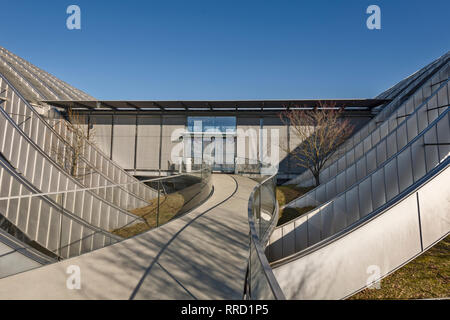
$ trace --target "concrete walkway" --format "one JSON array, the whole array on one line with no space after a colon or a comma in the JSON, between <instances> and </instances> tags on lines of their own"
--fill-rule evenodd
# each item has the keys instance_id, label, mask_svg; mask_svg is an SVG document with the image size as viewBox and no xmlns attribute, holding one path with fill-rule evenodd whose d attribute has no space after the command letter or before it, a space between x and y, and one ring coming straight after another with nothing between
<instances>
[{"instance_id":1,"label":"concrete walkway","mask_svg":"<svg viewBox=\"0 0 450 320\"><path fill-rule=\"evenodd\" d=\"M214 193L206 202L190 213L159 228L111 246L74 258L0 280L0 299L230 299L242 299L248 255L248 200L251 192L256 183L252 180L241 176L213 175ZM81 289L68 289L66 283L70 275L65 272L70 265L80 266Z\"/></svg>"}]
</instances>

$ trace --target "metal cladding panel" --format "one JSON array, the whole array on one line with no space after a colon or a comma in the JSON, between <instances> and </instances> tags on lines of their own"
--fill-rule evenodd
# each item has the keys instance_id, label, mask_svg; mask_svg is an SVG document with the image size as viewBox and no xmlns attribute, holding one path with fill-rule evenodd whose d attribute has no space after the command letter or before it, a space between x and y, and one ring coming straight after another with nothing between
<instances>
[{"instance_id":1,"label":"metal cladding panel","mask_svg":"<svg viewBox=\"0 0 450 320\"><path fill-rule=\"evenodd\" d=\"M355 148L355 158L356 160L362 157L364 153L364 148L363 143L359 143Z\"/></svg>"},{"instance_id":2,"label":"metal cladding panel","mask_svg":"<svg viewBox=\"0 0 450 320\"><path fill-rule=\"evenodd\" d=\"M388 122L385 122L381 124L380 129L380 138L382 139L388 135L389 133L389 127Z\"/></svg>"},{"instance_id":3,"label":"metal cladding panel","mask_svg":"<svg viewBox=\"0 0 450 320\"><path fill-rule=\"evenodd\" d=\"M159 169L159 160L160 138L160 117L152 117L138 116L137 139L137 146L136 165L137 169L153 169L155 170Z\"/></svg>"},{"instance_id":4,"label":"metal cladding panel","mask_svg":"<svg viewBox=\"0 0 450 320\"><path fill-rule=\"evenodd\" d=\"M438 106L437 100L437 96L435 95L431 97L427 104L428 106L428 112L427 110L428 118L428 122L430 123L438 117L439 113L437 108Z\"/></svg>"},{"instance_id":5,"label":"metal cladding panel","mask_svg":"<svg viewBox=\"0 0 450 320\"><path fill-rule=\"evenodd\" d=\"M449 99L448 86L450 85L446 84L448 85L442 87L439 91L437 95L437 100L438 106L449 106ZM440 108L440 113L438 114L441 114L445 108Z\"/></svg>"},{"instance_id":6,"label":"metal cladding panel","mask_svg":"<svg viewBox=\"0 0 450 320\"><path fill-rule=\"evenodd\" d=\"M355 222L360 218L359 209L359 199L358 186L356 186L346 192L346 206L347 210L346 212L347 222L347 226L350 225Z\"/></svg>"},{"instance_id":7,"label":"metal cladding panel","mask_svg":"<svg viewBox=\"0 0 450 320\"><path fill-rule=\"evenodd\" d=\"M394 131L388 136L386 140L387 146L387 158L389 158L395 154L396 154L398 149L397 146L396 132Z\"/></svg>"},{"instance_id":8,"label":"metal cladding panel","mask_svg":"<svg viewBox=\"0 0 450 320\"><path fill-rule=\"evenodd\" d=\"M373 173L371 177L372 177L372 191L373 209L375 210L386 202L385 191L384 171L382 167L381 169Z\"/></svg>"},{"instance_id":9,"label":"metal cladding panel","mask_svg":"<svg viewBox=\"0 0 450 320\"><path fill-rule=\"evenodd\" d=\"M386 193L386 200L388 201L394 197L399 193L398 179L397 177L398 173L397 168L397 160L398 159L394 158L387 163L384 168L385 177Z\"/></svg>"},{"instance_id":10,"label":"metal cladding panel","mask_svg":"<svg viewBox=\"0 0 450 320\"><path fill-rule=\"evenodd\" d=\"M72 225L71 232L69 252L69 256L77 256L80 254L82 238L81 237L82 231L82 227L81 225L77 223L73 223Z\"/></svg>"},{"instance_id":11,"label":"metal cladding panel","mask_svg":"<svg viewBox=\"0 0 450 320\"><path fill-rule=\"evenodd\" d=\"M112 116L106 115L91 115L90 117L93 129L94 129L95 135L94 139L97 146L107 157L111 157L111 145L112 139L111 141L112 127ZM91 158L90 162L93 164L95 160L95 155L91 153ZM97 153L93 149L92 153Z\"/></svg>"},{"instance_id":12,"label":"metal cladding panel","mask_svg":"<svg viewBox=\"0 0 450 320\"><path fill-rule=\"evenodd\" d=\"M428 114L427 109L428 105L426 103L424 106L419 109L418 110L416 114L418 125L418 131L420 132L424 130L428 125L429 123L428 118Z\"/></svg>"},{"instance_id":13,"label":"metal cladding panel","mask_svg":"<svg viewBox=\"0 0 450 320\"><path fill-rule=\"evenodd\" d=\"M353 149L348 152L347 152L345 156L346 156L346 160L347 166L348 166L354 163L355 161L355 150Z\"/></svg>"},{"instance_id":14,"label":"metal cladding panel","mask_svg":"<svg viewBox=\"0 0 450 320\"><path fill-rule=\"evenodd\" d=\"M397 119L399 123L403 122L404 118L406 115L406 104L402 104L398 109L396 113ZM407 103L411 103L411 99L409 99Z\"/></svg>"},{"instance_id":15,"label":"metal cladding panel","mask_svg":"<svg viewBox=\"0 0 450 320\"><path fill-rule=\"evenodd\" d=\"M19 160L18 163L17 169L21 172L26 172L26 170L28 166L27 162L28 158L28 152L29 146L26 142L22 141L21 142L20 149L18 159Z\"/></svg>"},{"instance_id":16,"label":"metal cladding panel","mask_svg":"<svg viewBox=\"0 0 450 320\"><path fill-rule=\"evenodd\" d=\"M337 194L338 194L344 191L346 187L346 177L345 172L341 172L336 178L336 190Z\"/></svg>"},{"instance_id":17,"label":"metal cladding panel","mask_svg":"<svg viewBox=\"0 0 450 320\"><path fill-rule=\"evenodd\" d=\"M322 222L322 239L324 239L334 234L334 221L333 208L332 203L327 203L329 204L324 205L321 210Z\"/></svg>"},{"instance_id":18,"label":"metal cladding panel","mask_svg":"<svg viewBox=\"0 0 450 320\"><path fill-rule=\"evenodd\" d=\"M414 183L426 174L426 171L425 154L424 155L425 148L423 144L424 142L423 136L416 141L412 144L411 148L413 165L413 173Z\"/></svg>"},{"instance_id":19,"label":"metal cladding panel","mask_svg":"<svg viewBox=\"0 0 450 320\"><path fill-rule=\"evenodd\" d=\"M346 188L348 188L353 185L356 181L356 166L357 165L353 164L346 170Z\"/></svg>"},{"instance_id":20,"label":"metal cladding panel","mask_svg":"<svg viewBox=\"0 0 450 320\"><path fill-rule=\"evenodd\" d=\"M295 247L295 235L294 224L292 223L284 226L283 227L283 236L281 240L282 242L283 256L286 256L292 254L296 252Z\"/></svg>"},{"instance_id":21,"label":"metal cladding panel","mask_svg":"<svg viewBox=\"0 0 450 320\"><path fill-rule=\"evenodd\" d=\"M422 89L418 89L414 95L414 107L416 108L420 106L421 104L425 99L423 95ZM411 109L409 113L413 112L414 109Z\"/></svg>"},{"instance_id":22,"label":"metal cladding panel","mask_svg":"<svg viewBox=\"0 0 450 320\"><path fill-rule=\"evenodd\" d=\"M398 128L396 132L397 136L397 146L399 150L403 148L407 143L407 140L406 125L404 121Z\"/></svg>"},{"instance_id":23,"label":"metal cladding panel","mask_svg":"<svg viewBox=\"0 0 450 320\"><path fill-rule=\"evenodd\" d=\"M337 163L335 162L329 167L330 169L330 176L334 176L333 177L337 175Z\"/></svg>"},{"instance_id":24,"label":"metal cladding panel","mask_svg":"<svg viewBox=\"0 0 450 320\"><path fill-rule=\"evenodd\" d=\"M308 214L308 218L307 222L308 226L308 246L310 246L320 241L321 239L321 230L322 226L320 210L314 210L312 213Z\"/></svg>"},{"instance_id":25,"label":"metal cladding panel","mask_svg":"<svg viewBox=\"0 0 450 320\"><path fill-rule=\"evenodd\" d=\"M13 252L2 256L2 259L0 259L0 278L1 278L24 271L39 267L40 265L39 263L27 257L21 253L17 251L18 252Z\"/></svg>"},{"instance_id":26,"label":"metal cladding panel","mask_svg":"<svg viewBox=\"0 0 450 320\"><path fill-rule=\"evenodd\" d=\"M49 211L50 209L48 205L42 202L39 214L38 222L38 226L36 234L36 241L41 244L45 246L47 245L47 235L49 227Z\"/></svg>"},{"instance_id":27,"label":"metal cladding panel","mask_svg":"<svg viewBox=\"0 0 450 320\"><path fill-rule=\"evenodd\" d=\"M424 138L425 147L426 163L427 168L427 172L433 169L439 162L439 157L438 146L435 144L437 143L436 126L433 126L432 128L425 133Z\"/></svg>"},{"instance_id":28,"label":"metal cladding panel","mask_svg":"<svg viewBox=\"0 0 450 320\"><path fill-rule=\"evenodd\" d=\"M370 213L373 210L372 205L372 195L371 184L371 180L372 179L368 178L364 180L358 185L359 191L359 201L360 217L363 217Z\"/></svg>"},{"instance_id":29,"label":"metal cladding panel","mask_svg":"<svg viewBox=\"0 0 450 320\"><path fill-rule=\"evenodd\" d=\"M342 156L338 161L338 172L341 172L345 170L347 166L346 160L345 156Z\"/></svg>"},{"instance_id":30,"label":"metal cladding panel","mask_svg":"<svg viewBox=\"0 0 450 320\"><path fill-rule=\"evenodd\" d=\"M357 180L361 180L363 178L367 175L366 164L366 158L364 157L357 161L356 166L356 172Z\"/></svg>"},{"instance_id":31,"label":"metal cladding panel","mask_svg":"<svg viewBox=\"0 0 450 320\"><path fill-rule=\"evenodd\" d=\"M28 220L26 229L23 230L29 235L32 240L36 240L36 236L38 231L39 221L38 223L39 213L42 209L41 207L42 205L42 200L36 197L32 197L34 198L31 198L29 215L28 216Z\"/></svg>"},{"instance_id":32,"label":"metal cladding panel","mask_svg":"<svg viewBox=\"0 0 450 320\"><path fill-rule=\"evenodd\" d=\"M319 175L320 182L323 183L326 181L328 181L330 176L329 169L330 168L326 168L322 170Z\"/></svg>"},{"instance_id":33,"label":"metal cladding panel","mask_svg":"<svg viewBox=\"0 0 450 320\"><path fill-rule=\"evenodd\" d=\"M387 159L387 155L386 140L383 140L378 144L376 150L377 156L377 166L379 166Z\"/></svg>"},{"instance_id":34,"label":"metal cladding panel","mask_svg":"<svg viewBox=\"0 0 450 320\"><path fill-rule=\"evenodd\" d=\"M371 134L372 140L372 146L375 146L380 140L380 130L379 128L377 129Z\"/></svg>"},{"instance_id":35,"label":"metal cladding panel","mask_svg":"<svg viewBox=\"0 0 450 320\"><path fill-rule=\"evenodd\" d=\"M328 199L330 199L336 195L336 178L333 178L333 179L327 182L326 185L326 194Z\"/></svg>"},{"instance_id":36,"label":"metal cladding panel","mask_svg":"<svg viewBox=\"0 0 450 320\"><path fill-rule=\"evenodd\" d=\"M398 162L398 169L399 185L400 193L413 183L412 171L411 154L411 149L412 148L408 147L399 154L397 158Z\"/></svg>"},{"instance_id":37,"label":"metal cladding panel","mask_svg":"<svg viewBox=\"0 0 450 320\"><path fill-rule=\"evenodd\" d=\"M268 247L267 251L269 255L269 257L271 261L275 261L280 259L283 258L283 249L282 236L283 229L281 228L275 228L270 238L270 244Z\"/></svg>"},{"instance_id":38,"label":"metal cladding panel","mask_svg":"<svg viewBox=\"0 0 450 320\"><path fill-rule=\"evenodd\" d=\"M5 140L7 136L8 138L3 147L3 151L2 152L6 159L10 159L11 158L12 146L11 140L10 140L13 136L13 130L10 124L8 123L6 123L5 138Z\"/></svg>"},{"instance_id":39,"label":"metal cladding panel","mask_svg":"<svg viewBox=\"0 0 450 320\"><path fill-rule=\"evenodd\" d=\"M49 219L48 242L46 248L52 251L58 248L59 244L60 236L61 231L61 239L65 240L65 236L70 234L71 221L67 218L62 220L62 224L60 220L62 216L59 209L52 208L48 211L50 212ZM60 224L61 223L62 227L60 230Z\"/></svg>"},{"instance_id":40,"label":"metal cladding panel","mask_svg":"<svg viewBox=\"0 0 450 320\"><path fill-rule=\"evenodd\" d=\"M415 108L415 97L417 93L415 93L407 102L405 105L405 111L404 115L410 114Z\"/></svg>"},{"instance_id":41,"label":"metal cladding panel","mask_svg":"<svg viewBox=\"0 0 450 320\"><path fill-rule=\"evenodd\" d=\"M440 119L436 126L437 135L439 146L438 145L439 151L439 156L442 161L446 156L450 155L450 135L449 114L447 113L444 117Z\"/></svg>"},{"instance_id":42,"label":"metal cladding panel","mask_svg":"<svg viewBox=\"0 0 450 320\"><path fill-rule=\"evenodd\" d=\"M390 132L394 131L397 127L398 125L398 121L395 116L391 116L388 121L389 121L389 130Z\"/></svg>"},{"instance_id":43,"label":"metal cladding panel","mask_svg":"<svg viewBox=\"0 0 450 320\"><path fill-rule=\"evenodd\" d=\"M346 227L346 201L345 194L342 194L333 201L333 208L334 232L338 232Z\"/></svg>"},{"instance_id":44,"label":"metal cladding panel","mask_svg":"<svg viewBox=\"0 0 450 320\"><path fill-rule=\"evenodd\" d=\"M325 184L321 184L317 189L316 187L316 194L315 192L316 197L315 197L319 204L321 204L326 201L326 186Z\"/></svg>"},{"instance_id":45,"label":"metal cladding panel","mask_svg":"<svg viewBox=\"0 0 450 320\"><path fill-rule=\"evenodd\" d=\"M416 137L418 133L417 114L413 114L408 118L406 123L407 127L407 132L408 142L409 142Z\"/></svg>"},{"instance_id":46,"label":"metal cladding panel","mask_svg":"<svg viewBox=\"0 0 450 320\"><path fill-rule=\"evenodd\" d=\"M376 149L373 149L369 151L366 156L366 164L367 172L370 173L376 170L377 166L376 159Z\"/></svg>"},{"instance_id":47,"label":"metal cladding panel","mask_svg":"<svg viewBox=\"0 0 450 320\"><path fill-rule=\"evenodd\" d=\"M42 192L50 192L50 190L53 186L48 182L51 181L51 175L52 167L53 167L45 158L43 161L43 177L42 175L43 180L40 188Z\"/></svg>"},{"instance_id":48,"label":"metal cladding panel","mask_svg":"<svg viewBox=\"0 0 450 320\"><path fill-rule=\"evenodd\" d=\"M134 169L134 164L136 133L136 116L129 116L121 115L119 116L114 116L114 124L112 144L112 159L123 168L128 169ZM102 165L106 165L105 161Z\"/></svg>"}]
</instances>

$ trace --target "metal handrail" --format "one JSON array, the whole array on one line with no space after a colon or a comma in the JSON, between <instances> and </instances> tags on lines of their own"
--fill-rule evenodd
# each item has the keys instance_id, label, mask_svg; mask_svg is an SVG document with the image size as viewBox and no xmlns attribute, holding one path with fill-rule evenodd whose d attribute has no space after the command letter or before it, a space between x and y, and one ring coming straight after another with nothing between
<instances>
[{"instance_id":1,"label":"metal handrail","mask_svg":"<svg viewBox=\"0 0 450 320\"><path fill-rule=\"evenodd\" d=\"M263 185L277 176L274 174L265 179L254 187L250 196L248 204L248 216L250 232L249 233L250 247L247 276L246 277L245 290L244 294L248 299L252 299L252 285L251 281L252 275L252 243L256 251L256 254L262 270L263 275L270 289L273 298L277 300L285 300L285 297L273 273L266 256L265 256L263 243L265 238L264 234L268 232L273 226L273 221L277 220L278 216L278 206L275 193L272 196L273 210L269 228L264 233L256 231L256 225L254 215L254 208L255 194L258 189L260 192ZM259 209L261 212L261 201L259 204ZM261 199L261 192L260 193L259 202ZM261 214L259 214L259 218L261 219Z\"/></svg>"}]
</instances>

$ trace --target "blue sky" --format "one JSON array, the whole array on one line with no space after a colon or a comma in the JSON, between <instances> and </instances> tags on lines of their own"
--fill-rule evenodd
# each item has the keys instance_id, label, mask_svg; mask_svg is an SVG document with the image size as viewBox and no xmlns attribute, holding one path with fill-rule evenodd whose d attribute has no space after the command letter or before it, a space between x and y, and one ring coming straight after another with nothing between
<instances>
[{"instance_id":1,"label":"blue sky","mask_svg":"<svg viewBox=\"0 0 450 320\"><path fill-rule=\"evenodd\" d=\"M306 1L186 0L136 1L64 0L42 1L0 0L0 45L71 84L100 99L158 100L171 99L261 99L356 98L373 97L450 49L449 24L450 0L406 1L324 0ZM72 3L81 7L82 30L67 30L66 25L66 9ZM381 30L367 30L365 9L373 3L381 7Z\"/></svg>"}]
</instances>

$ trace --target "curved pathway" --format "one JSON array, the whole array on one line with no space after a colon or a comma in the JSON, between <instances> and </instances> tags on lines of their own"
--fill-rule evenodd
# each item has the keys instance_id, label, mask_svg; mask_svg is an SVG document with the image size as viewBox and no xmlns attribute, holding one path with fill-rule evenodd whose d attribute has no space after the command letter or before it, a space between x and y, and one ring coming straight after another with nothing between
<instances>
[{"instance_id":1,"label":"curved pathway","mask_svg":"<svg viewBox=\"0 0 450 320\"><path fill-rule=\"evenodd\" d=\"M245 177L225 175L213 175L214 193L207 201L191 212L161 227L114 245L64 261L19 274L0 280L0 299L242 299L248 255L248 199L256 182ZM66 274L67 268L72 265L78 266L80 270L81 289L68 289L66 283L71 274Z\"/></svg>"}]
</instances>

